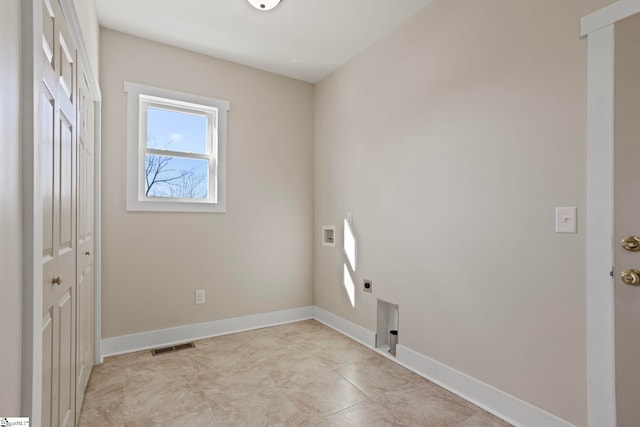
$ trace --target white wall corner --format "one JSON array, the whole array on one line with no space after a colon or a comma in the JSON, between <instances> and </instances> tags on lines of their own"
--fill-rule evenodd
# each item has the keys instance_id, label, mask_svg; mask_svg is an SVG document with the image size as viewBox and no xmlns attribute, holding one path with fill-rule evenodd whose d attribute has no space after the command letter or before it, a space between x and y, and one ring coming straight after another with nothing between
<instances>
[{"instance_id":1,"label":"white wall corner","mask_svg":"<svg viewBox=\"0 0 640 427\"><path fill-rule=\"evenodd\" d=\"M434 360L405 346L398 344L395 361L401 365L450 391L502 419L516 426L572 427L573 424L485 383Z\"/></svg>"},{"instance_id":2,"label":"white wall corner","mask_svg":"<svg viewBox=\"0 0 640 427\"><path fill-rule=\"evenodd\" d=\"M309 319L313 318L313 307L307 306L291 309L226 319L165 329L107 338L101 340L102 357L110 356L182 343L195 340L282 324Z\"/></svg>"},{"instance_id":3,"label":"white wall corner","mask_svg":"<svg viewBox=\"0 0 640 427\"><path fill-rule=\"evenodd\" d=\"M327 311L319 307L315 306L313 308L313 318L330 327L362 344L371 348L375 348L375 340L376 336L375 332L369 330L363 327Z\"/></svg>"}]
</instances>

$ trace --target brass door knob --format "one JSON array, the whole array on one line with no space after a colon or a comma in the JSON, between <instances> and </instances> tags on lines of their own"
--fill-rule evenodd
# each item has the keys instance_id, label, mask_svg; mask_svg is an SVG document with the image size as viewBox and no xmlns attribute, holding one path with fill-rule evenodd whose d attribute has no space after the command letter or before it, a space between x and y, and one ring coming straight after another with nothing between
<instances>
[{"instance_id":1,"label":"brass door knob","mask_svg":"<svg viewBox=\"0 0 640 427\"><path fill-rule=\"evenodd\" d=\"M91 255L90 251L86 251L85 254L86 256L90 256Z\"/></svg>"},{"instance_id":2,"label":"brass door knob","mask_svg":"<svg viewBox=\"0 0 640 427\"><path fill-rule=\"evenodd\" d=\"M62 284L62 280L61 276L58 276L52 279L52 284L54 284L60 286Z\"/></svg>"},{"instance_id":3,"label":"brass door knob","mask_svg":"<svg viewBox=\"0 0 640 427\"><path fill-rule=\"evenodd\" d=\"M636 252L640 251L640 237L636 236L628 236L623 239L621 243L623 248L628 251L632 252Z\"/></svg>"},{"instance_id":4,"label":"brass door knob","mask_svg":"<svg viewBox=\"0 0 640 427\"><path fill-rule=\"evenodd\" d=\"M633 269L630 269L623 271L621 275L621 279L625 284L635 286L639 286L640 284L640 271Z\"/></svg>"}]
</instances>

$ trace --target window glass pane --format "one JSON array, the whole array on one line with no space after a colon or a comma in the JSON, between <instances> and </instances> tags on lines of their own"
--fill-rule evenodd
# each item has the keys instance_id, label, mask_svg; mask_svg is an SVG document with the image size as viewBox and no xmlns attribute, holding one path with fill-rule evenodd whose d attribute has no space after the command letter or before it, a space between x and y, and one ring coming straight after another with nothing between
<instances>
[{"instance_id":1,"label":"window glass pane","mask_svg":"<svg viewBox=\"0 0 640 427\"><path fill-rule=\"evenodd\" d=\"M161 109L162 108L147 107L147 148L176 151L190 153L207 154L207 119L206 115L197 114Z\"/></svg>"},{"instance_id":2,"label":"window glass pane","mask_svg":"<svg viewBox=\"0 0 640 427\"><path fill-rule=\"evenodd\" d=\"M152 155L146 155L145 172L145 195L148 197L158 197L181 198L204 199L209 198L208 189L209 175L208 160Z\"/></svg>"}]
</instances>

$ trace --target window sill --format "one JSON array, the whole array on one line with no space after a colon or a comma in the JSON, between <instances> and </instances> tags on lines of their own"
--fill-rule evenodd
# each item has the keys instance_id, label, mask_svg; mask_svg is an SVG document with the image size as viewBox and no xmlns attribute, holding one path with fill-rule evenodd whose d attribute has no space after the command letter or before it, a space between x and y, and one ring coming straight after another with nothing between
<instances>
[{"instance_id":1,"label":"window sill","mask_svg":"<svg viewBox=\"0 0 640 427\"><path fill-rule=\"evenodd\" d=\"M157 201L149 201L127 200L126 209L128 211L164 212L191 212L214 213L226 213L226 205L222 203L211 203L189 202L177 202L173 201L169 202Z\"/></svg>"}]
</instances>

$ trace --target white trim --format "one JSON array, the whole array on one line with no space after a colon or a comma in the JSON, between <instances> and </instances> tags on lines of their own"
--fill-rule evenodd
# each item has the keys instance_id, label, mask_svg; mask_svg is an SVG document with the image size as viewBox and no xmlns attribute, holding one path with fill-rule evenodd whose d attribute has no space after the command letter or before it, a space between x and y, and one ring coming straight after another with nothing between
<instances>
[{"instance_id":1,"label":"white trim","mask_svg":"<svg viewBox=\"0 0 640 427\"><path fill-rule=\"evenodd\" d=\"M375 349L376 335L374 332L316 306L313 306L313 317L318 321L366 346Z\"/></svg>"},{"instance_id":2,"label":"white trim","mask_svg":"<svg viewBox=\"0 0 640 427\"><path fill-rule=\"evenodd\" d=\"M94 176L94 234L95 238L94 243L94 301L95 317L94 321L95 329L94 340L95 338L94 352L95 364L102 363L103 359L101 355L101 335L102 327L101 320L102 316L101 293L102 281L101 283L102 271L102 252L101 248L102 242L101 223L102 225L101 206L101 188L102 183L101 160L101 121L102 103L99 101L94 104Z\"/></svg>"},{"instance_id":3,"label":"white trim","mask_svg":"<svg viewBox=\"0 0 640 427\"><path fill-rule=\"evenodd\" d=\"M640 0L620 0L606 7L601 9L586 16L581 19L581 36L585 36L602 28L612 25L625 18L640 12Z\"/></svg>"},{"instance_id":4,"label":"white trim","mask_svg":"<svg viewBox=\"0 0 640 427\"><path fill-rule=\"evenodd\" d=\"M266 327L313 318L340 333L364 345L404 367L452 392L504 420L518 426L569 427L573 424L485 383L399 344L397 348L397 357L393 357L387 352L375 348L375 333L363 327L316 306L308 306L293 309L234 318L103 339L102 343L103 357L177 344L199 339Z\"/></svg>"},{"instance_id":5,"label":"white trim","mask_svg":"<svg viewBox=\"0 0 640 427\"><path fill-rule=\"evenodd\" d=\"M613 281L610 275L613 263L613 173L614 91L614 26L610 25L588 34L588 108L587 153L587 284L587 380L588 425L595 427L616 426L615 392L614 319Z\"/></svg>"},{"instance_id":6,"label":"white trim","mask_svg":"<svg viewBox=\"0 0 640 427\"><path fill-rule=\"evenodd\" d=\"M22 127L22 230L22 302L22 352L21 415L30 417L32 425L40 425L41 419L42 373L42 265L41 261L42 247L42 205L40 183L40 145L39 110L42 76L41 44L42 26L42 2L37 0L23 0L21 5L22 59L21 67L22 85L22 103L21 113Z\"/></svg>"},{"instance_id":7,"label":"white trim","mask_svg":"<svg viewBox=\"0 0 640 427\"><path fill-rule=\"evenodd\" d=\"M402 345L398 344L396 348L396 355L395 362L424 377L487 411L516 426L570 427L572 424L558 417L485 383L421 354Z\"/></svg>"},{"instance_id":8,"label":"white trim","mask_svg":"<svg viewBox=\"0 0 640 427\"><path fill-rule=\"evenodd\" d=\"M640 0L620 0L581 19L581 35L588 36L588 115L587 212L587 384L588 425L594 427L612 427L616 425L615 380L615 353L613 280L608 274L613 268L613 203L614 185L613 181L614 109L615 23L640 12Z\"/></svg>"},{"instance_id":9,"label":"white trim","mask_svg":"<svg viewBox=\"0 0 640 427\"><path fill-rule=\"evenodd\" d=\"M374 348L376 333L314 305L313 310L313 317L320 322L361 343L389 359L427 379L434 382L502 419L518 426L568 427L573 425L560 418L489 385L421 354L402 345L397 345L397 357L393 357L386 351Z\"/></svg>"},{"instance_id":10,"label":"white trim","mask_svg":"<svg viewBox=\"0 0 640 427\"><path fill-rule=\"evenodd\" d=\"M94 70L88 54L81 28L73 0L59 0L78 53L79 61L82 65L94 105L94 237L94 284L95 334L94 353L95 363L101 363L100 352L101 322L101 110L102 96L98 78L98 70Z\"/></svg>"},{"instance_id":11,"label":"white trim","mask_svg":"<svg viewBox=\"0 0 640 427\"><path fill-rule=\"evenodd\" d=\"M182 343L189 341L223 335L309 319L313 317L313 306L303 307L279 311L239 317L183 326L102 339L102 357L126 353Z\"/></svg>"},{"instance_id":12,"label":"white trim","mask_svg":"<svg viewBox=\"0 0 640 427\"><path fill-rule=\"evenodd\" d=\"M226 163L227 141L227 113L230 108L230 103L225 100L216 99L192 94L125 81L124 90L127 94L127 174L126 183L127 187L126 204L127 211L189 212L203 212L222 213L226 212ZM178 200L174 199L165 201L145 200L140 197L139 180L139 171L142 160L140 150L140 95L145 95L217 108L217 151L214 155L216 160L216 202L194 202L190 200Z\"/></svg>"},{"instance_id":13,"label":"white trim","mask_svg":"<svg viewBox=\"0 0 640 427\"><path fill-rule=\"evenodd\" d=\"M62 9L73 40L79 55L79 62L81 63L87 77L87 81L92 95L95 101L100 102L101 100L101 93L97 76L97 70L92 69L92 65L87 51L78 17L72 0L59 0Z\"/></svg>"}]
</instances>

